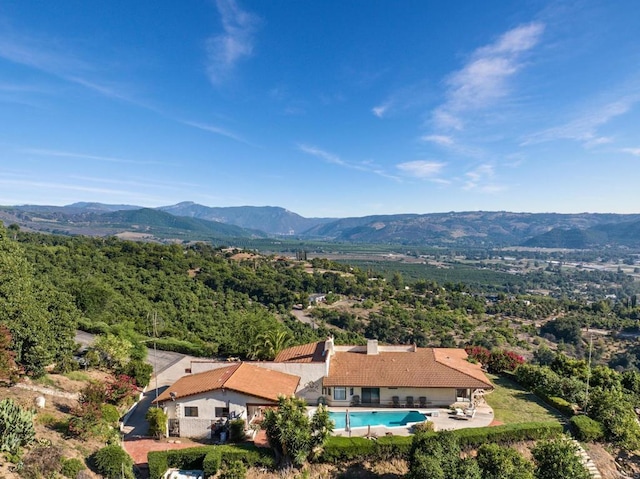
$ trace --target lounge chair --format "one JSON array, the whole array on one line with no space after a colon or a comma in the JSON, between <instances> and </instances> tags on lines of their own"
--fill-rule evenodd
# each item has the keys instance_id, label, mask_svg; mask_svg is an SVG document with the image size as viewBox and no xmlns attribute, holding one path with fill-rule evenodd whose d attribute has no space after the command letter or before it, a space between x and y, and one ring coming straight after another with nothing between
<instances>
[{"instance_id":1,"label":"lounge chair","mask_svg":"<svg viewBox=\"0 0 640 479\"><path fill-rule=\"evenodd\" d=\"M360 404L360 396L358 395L354 395L351 400L351 406L359 406Z\"/></svg>"},{"instance_id":2,"label":"lounge chair","mask_svg":"<svg viewBox=\"0 0 640 479\"><path fill-rule=\"evenodd\" d=\"M407 408L411 408L415 407L414 400L413 396L407 396L406 399L406 406Z\"/></svg>"},{"instance_id":3,"label":"lounge chair","mask_svg":"<svg viewBox=\"0 0 640 479\"><path fill-rule=\"evenodd\" d=\"M397 408L401 407L400 401L398 396L393 396L392 399L392 403L393 407Z\"/></svg>"},{"instance_id":4,"label":"lounge chair","mask_svg":"<svg viewBox=\"0 0 640 479\"><path fill-rule=\"evenodd\" d=\"M422 408L426 408L427 406L427 398L423 396L419 397L419 407Z\"/></svg>"}]
</instances>

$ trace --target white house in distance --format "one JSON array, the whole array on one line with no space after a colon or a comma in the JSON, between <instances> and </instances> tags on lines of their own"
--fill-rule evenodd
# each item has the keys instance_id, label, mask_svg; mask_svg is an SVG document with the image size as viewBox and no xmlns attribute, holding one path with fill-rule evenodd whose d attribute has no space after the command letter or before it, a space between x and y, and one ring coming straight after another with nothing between
<instances>
[{"instance_id":1,"label":"white house in distance","mask_svg":"<svg viewBox=\"0 0 640 479\"><path fill-rule=\"evenodd\" d=\"M454 403L471 403L477 390L486 390L494 388L479 365L468 362L464 349L446 348L418 348L414 345L406 346L380 346L376 340L369 340L366 346L345 346L335 345L332 337L327 340L288 348L280 352L273 362L237 363L230 367L214 361L195 361L191 363L191 374L180 379L158 397L157 402L163 405L170 419L170 433L190 437L207 437L213 424L226 417L241 417L249 423L260 414L261 408L273 405L279 395L295 395L305 399L309 405L389 407L424 408L448 406Z\"/></svg>"}]
</instances>

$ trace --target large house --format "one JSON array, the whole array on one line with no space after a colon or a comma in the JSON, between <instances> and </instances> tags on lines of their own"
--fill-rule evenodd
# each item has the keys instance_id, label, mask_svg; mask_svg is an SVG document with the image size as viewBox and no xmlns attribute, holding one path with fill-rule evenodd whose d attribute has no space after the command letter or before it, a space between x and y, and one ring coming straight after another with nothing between
<instances>
[{"instance_id":1,"label":"large house","mask_svg":"<svg viewBox=\"0 0 640 479\"><path fill-rule=\"evenodd\" d=\"M466 353L463 349L445 348L418 348L414 345L406 346L380 346L376 340L369 340L366 346L336 346L331 337L327 341L294 347L282 351L275 359L275 364L294 364L303 362L324 364L325 370L322 380L322 389L314 388L314 395L310 394L308 382L298 393L312 404L325 403L331 406L351 406L355 405L376 406L447 406L457 402L471 402L475 391L494 388L479 365L468 362Z\"/></svg>"},{"instance_id":2,"label":"large house","mask_svg":"<svg viewBox=\"0 0 640 479\"><path fill-rule=\"evenodd\" d=\"M469 363L465 350L450 348L418 348L414 346L386 346L370 339L366 346L338 346L330 339L293 347L281 351L273 362L238 363L232 366L212 361L199 361L191 363L191 374L182 378L159 396L157 400L166 410L170 419L170 433L186 436L205 436L213 424L226 417L241 417L249 422L260 415L261 409L274 404L279 395L295 395L305 399L311 405L430 408L460 403L472 403L475 392L494 388L478 364Z\"/></svg>"}]
</instances>

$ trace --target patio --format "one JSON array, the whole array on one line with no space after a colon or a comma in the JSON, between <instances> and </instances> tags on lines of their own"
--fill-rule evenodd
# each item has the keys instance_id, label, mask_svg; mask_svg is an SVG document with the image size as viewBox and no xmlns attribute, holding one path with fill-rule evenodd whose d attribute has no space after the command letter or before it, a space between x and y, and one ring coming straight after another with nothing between
<instances>
[{"instance_id":1,"label":"patio","mask_svg":"<svg viewBox=\"0 0 640 479\"><path fill-rule=\"evenodd\" d=\"M424 409L418 408L404 409L407 411L417 411L427 416L429 421L433 423L435 431L448 430L482 427L488 427L494 420L494 416L493 409L485 403L477 406L474 417L472 418L457 416L449 408L432 408ZM412 434L412 424L406 426L390 427L382 426L360 427L353 427L350 432L343 429L338 429L334 430L334 435L354 437L370 435L376 437L384 436L388 434L403 436L407 436ZM378 411L389 412L390 408L363 408L329 407L330 412L346 413L347 409L351 412L364 411ZM394 407L393 411L402 411L403 409L395 409Z\"/></svg>"}]
</instances>

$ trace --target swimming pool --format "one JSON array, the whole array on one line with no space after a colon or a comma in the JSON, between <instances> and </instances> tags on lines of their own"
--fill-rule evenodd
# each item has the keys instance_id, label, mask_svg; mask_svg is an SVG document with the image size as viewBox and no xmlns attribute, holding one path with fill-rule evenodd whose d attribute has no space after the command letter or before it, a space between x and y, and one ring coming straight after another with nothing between
<instances>
[{"instance_id":1,"label":"swimming pool","mask_svg":"<svg viewBox=\"0 0 640 479\"><path fill-rule=\"evenodd\" d=\"M372 426L381 426L392 427L405 426L410 423L422 422L426 420L426 416L416 411L357 411L353 412L349 411L350 428ZM345 429L346 421L346 412L329 412L330 419L334 421L335 429Z\"/></svg>"}]
</instances>

